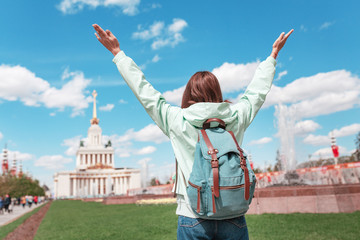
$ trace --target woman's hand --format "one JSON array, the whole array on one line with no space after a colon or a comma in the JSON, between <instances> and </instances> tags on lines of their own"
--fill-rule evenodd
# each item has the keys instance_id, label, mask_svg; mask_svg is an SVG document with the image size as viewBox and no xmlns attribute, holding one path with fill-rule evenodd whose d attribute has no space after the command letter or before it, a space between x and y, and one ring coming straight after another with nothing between
<instances>
[{"instance_id":1,"label":"woman's hand","mask_svg":"<svg viewBox=\"0 0 360 240\"><path fill-rule=\"evenodd\" d=\"M285 44L288 38L294 30L292 28L285 36L285 32L281 33L277 40L275 41L273 45L273 49L271 55L274 59L276 59L279 52Z\"/></svg>"},{"instance_id":2,"label":"woman's hand","mask_svg":"<svg viewBox=\"0 0 360 240\"><path fill-rule=\"evenodd\" d=\"M107 48L114 56L118 53L120 52L120 48L119 43L116 37L112 34L110 30L108 30L104 31L99 25L95 24L91 25L93 26L97 33L95 33L95 34L97 38L103 46Z\"/></svg>"}]
</instances>

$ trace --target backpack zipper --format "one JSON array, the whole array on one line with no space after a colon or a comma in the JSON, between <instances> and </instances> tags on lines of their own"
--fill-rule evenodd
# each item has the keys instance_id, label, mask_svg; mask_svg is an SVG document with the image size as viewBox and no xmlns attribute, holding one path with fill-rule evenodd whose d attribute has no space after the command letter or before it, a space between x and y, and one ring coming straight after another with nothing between
<instances>
[{"instance_id":1,"label":"backpack zipper","mask_svg":"<svg viewBox=\"0 0 360 240\"><path fill-rule=\"evenodd\" d=\"M244 184L240 184L242 185L228 186L221 186L219 187L221 191L222 190L230 190L234 189L243 188L244 186ZM213 187L214 186L210 187L213 188Z\"/></svg>"}]
</instances>

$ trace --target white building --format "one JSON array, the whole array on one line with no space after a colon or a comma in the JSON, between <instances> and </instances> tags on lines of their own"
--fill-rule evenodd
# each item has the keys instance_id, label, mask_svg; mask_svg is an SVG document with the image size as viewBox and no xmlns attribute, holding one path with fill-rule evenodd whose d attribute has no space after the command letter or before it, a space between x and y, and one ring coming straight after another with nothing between
<instances>
[{"instance_id":1,"label":"white building","mask_svg":"<svg viewBox=\"0 0 360 240\"><path fill-rule=\"evenodd\" d=\"M102 131L99 125L99 119L97 119L96 108L96 98L97 94L95 89L93 93L94 98L93 109L93 117L90 121L91 125L88 131L88 137L86 146L84 142L80 142L80 146L76 154L76 169L73 171L67 171L59 172L54 175L54 192L55 198L84 197L96 197L108 195L119 195L126 194L129 189L137 188L141 188L141 175L139 169L115 168L114 150L111 146L111 144L102 145Z\"/></svg>"}]
</instances>

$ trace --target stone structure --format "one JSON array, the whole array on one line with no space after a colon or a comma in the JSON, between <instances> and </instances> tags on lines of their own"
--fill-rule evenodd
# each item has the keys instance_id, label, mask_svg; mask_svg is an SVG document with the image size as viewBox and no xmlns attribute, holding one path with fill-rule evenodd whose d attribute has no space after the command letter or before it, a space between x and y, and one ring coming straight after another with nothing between
<instances>
[{"instance_id":1,"label":"stone structure","mask_svg":"<svg viewBox=\"0 0 360 240\"><path fill-rule=\"evenodd\" d=\"M114 150L112 147L110 142L104 146L102 143L102 131L99 125L99 120L96 113L96 98L97 94L95 90L93 93L94 100L93 105L93 117L90 121L91 125L88 131L88 136L86 145L83 141L80 142L80 146L76 154L76 169L73 171L69 171L59 172L54 175L54 190L55 198L78 198L97 197L113 195L126 195L129 189L140 188L141 184L141 175L139 169L115 168Z\"/></svg>"},{"instance_id":2,"label":"stone structure","mask_svg":"<svg viewBox=\"0 0 360 240\"><path fill-rule=\"evenodd\" d=\"M263 188L256 188L253 199L247 214L280 213L278 214L297 213L339 213L343 212L348 213L360 211L360 183L355 184L331 185L301 186L287 186Z\"/></svg>"}]
</instances>

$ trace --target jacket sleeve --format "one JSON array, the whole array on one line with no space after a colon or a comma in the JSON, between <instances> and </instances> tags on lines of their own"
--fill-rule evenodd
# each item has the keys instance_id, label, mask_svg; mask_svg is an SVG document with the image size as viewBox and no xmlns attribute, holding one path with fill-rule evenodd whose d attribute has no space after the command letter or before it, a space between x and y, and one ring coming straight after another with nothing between
<instances>
[{"instance_id":1,"label":"jacket sleeve","mask_svg":"<svg viewBox=\"0 0 360 240\"><path fill-rule=\"evenodd\" d=\"M161 93L154 89L152 85L146 80L144 74L131 58L127 57L123 51L121 51L114 57L113 61L116 65L120 73L127 84L150 116L158 126L165 134L165 135L169 136L169 122L171 122L171 115L175 115L176 110L181 110L177 107L174 107L167 103L165 99L161 94Z\"/></svg>"},{"instance_id":2,"label":"jacket sleeve","mask_svg":"<svg viewBox=\"0 0 360 240\"><path fill-rule=\"evenodd\" d=\"M245 129L248 127L253 120L263 104L265 100L266 96L270 90L275 73L275 69L276 61L273 57L269 56L268 58L259 65L252 80L248 86L244 94L241 98L238 103L233 106L234 110L238 112L241 121L244 125Z\"/></svg>"}]
</instances>

